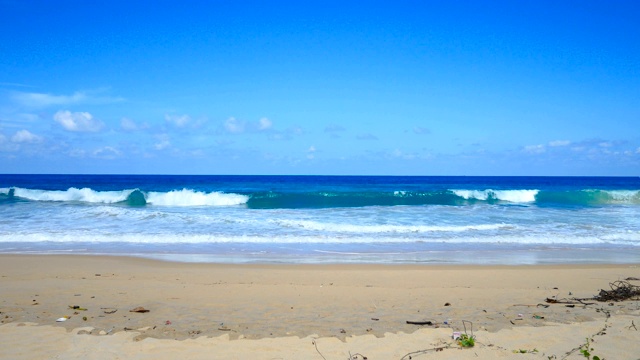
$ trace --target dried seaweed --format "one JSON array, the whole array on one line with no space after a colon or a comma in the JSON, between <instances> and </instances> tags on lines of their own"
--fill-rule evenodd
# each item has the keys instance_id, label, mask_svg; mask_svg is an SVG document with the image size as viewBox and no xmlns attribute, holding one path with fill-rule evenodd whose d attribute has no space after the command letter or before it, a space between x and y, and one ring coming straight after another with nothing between
<instances>
[{"instance_id":1,"label":"dried seaweed","mask_svg":"<svg viewBox=\"0 0 640 360\"><path fill-rule=\"evenodd\" d=\"M636 298L640 298L640 286L633 285L626 281L616 281L610 284L611 290L601 290L599 294L593 297L594 300L602 302L609 302L613 301L617 302Z\"/></svg>"},{"instance_id":2,"label":"dried seaweed","mask_svg":"<svg viewBox=\"0 0 640 360\"><path fill-rule=\"evenodd\" d=\"M640 300L640 286L631 284L627 281L617 281L610 283L610 290L600 290L599 294L590 298L574 298L568 299L546 298L545 302L553 304L571 304L594 305L595 303L584 302L587 301L610 302L616 302L628 300Z\"/></svg>"}]
</instances>

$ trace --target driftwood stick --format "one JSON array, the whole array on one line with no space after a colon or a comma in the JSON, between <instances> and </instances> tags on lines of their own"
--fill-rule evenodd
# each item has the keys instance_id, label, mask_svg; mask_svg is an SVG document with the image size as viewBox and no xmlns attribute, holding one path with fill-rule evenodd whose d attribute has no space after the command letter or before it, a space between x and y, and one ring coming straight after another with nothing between
<instances>
[{"instance_id":1,"label":"driftwood stick","mask_svg":"<svg viewBox=\"0 0 640 360\"><path fill-rule=\"evenodd\" d=\"M431 321L413 321L407 320L406 322L407 324L416 325L433 325L433 322Z\"/></svg>"},{"instance_id":2,"label":"driftwood stick","mask_svg":"<svg viewBox=\"0 0 640 360\"><path fill-rule=\"evenodd\" d=\"M546 308L550 306L549 305L538 303L540 304L515 304L511 306L514 307L518 307L522 306L527 307L542 307Z\"/></svg>"},{"instance_id":3,"label":"driftwood stick","mask_svg":"<svg viewBox=\"0 0 640 360\"><path fill-rule=\"evenodd\" d=\"M559 299L546 298L545 302L552 304L576 304L589 305L593 305L596 303L587 303L583 301L585 300L593 300L591 299L575 299L577 298L571 299L565 299L557 300Z\"/></svg>"}]
</instances>

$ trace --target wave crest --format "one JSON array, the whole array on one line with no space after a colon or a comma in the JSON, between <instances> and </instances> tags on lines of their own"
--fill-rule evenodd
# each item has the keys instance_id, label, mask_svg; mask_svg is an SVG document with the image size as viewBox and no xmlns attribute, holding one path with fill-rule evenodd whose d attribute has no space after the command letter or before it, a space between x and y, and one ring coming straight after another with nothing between
<instances>
[{"instance_id":1,"label":"wave crest","mask_svg":"<svg viewBox=\"0 0 640 360\"><path fill-rule=\"evenodd\" d=\"M33 201L69 202L101 203L104 204L113 204L125 201L134 190L110 191L96 191L89 188L84 188L80 189L72 187L66 190L44 190L34 189L14 188L14 196Z\"/></svg>"},{"instance_id":2,"label":"wave crest","mask_svg":"<svg viewBox=\"0 0 640 360\"><path fill-rule=\"evenodd\" d=\"M188 189L183 189L166 192L149 192L147 195L147 203L160 206L225 206L240 205L244 204L248 201L249 197L245 195L224 193L220 192L214 192L208 193L196 191Z\"/></svg>"},{"instance_id":3,"label":"wave crest","mask_svg":"<svg viewBox=\"0 0 640 360\"><path fill-rule=\"evenodd\" d=\"M48 190L17 188L0 188L0 194L9 197L15 197L31 201L52 202L77 202L99 204L122 204L130 206L143 206L147 205L168 206L223 206L240 205L248 202L248 196L237 194L230 194L219 192L208 193L185 189L166 192L150 192L146 193L138 189L131 189L116 191L98 191L88 188L72 188L65 190Z\"/></svg>"},{"instance_id":4,"label":"wave crest","mask_svg":"<svg viewBox=\"0 0 640 360\"><path fill-rule=\"evenodd\" d=\"M488 189L486 190L450 190L456 195L466 200L495 201L505 201L515 203L531 203L536 201L536 196L539 192L539 190L496 190Z\"/></svg>"}]
</instances>

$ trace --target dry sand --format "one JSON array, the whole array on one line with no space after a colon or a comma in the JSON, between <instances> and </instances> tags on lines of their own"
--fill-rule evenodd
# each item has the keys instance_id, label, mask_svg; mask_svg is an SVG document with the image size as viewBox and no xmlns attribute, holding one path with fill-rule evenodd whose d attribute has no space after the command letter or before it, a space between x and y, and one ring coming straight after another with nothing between
<instances>
[{"instance_id":1,"label":"dry sand","mask_svg":"<svg viewBox=\"0 0 640 360\"><path fill-rule=\"evenodd\" d=\"M584 359L577 349L590 338L593 355L608 359L640 359L640 300L569 306L562 304L546 304L546 298L566 299L594 297L602 289L609 289L609 283L631 277L640 278L640 267L635 265L470 266L286 265L235 265L174 263L132 258L97 256L40 256L0 255L0 359L327 359L410 359L436 359L497 358ZM451 338L453 331L464 331L463 320L467 320L467 332L473 331L477 341L473 348L463 349ZM409 325L407 321L430 321L433 325ZM147 309L146 313L129 312L136 307ZM55 320L66 316L70 318L62 323Z\"/></svg>"}]
</instances>

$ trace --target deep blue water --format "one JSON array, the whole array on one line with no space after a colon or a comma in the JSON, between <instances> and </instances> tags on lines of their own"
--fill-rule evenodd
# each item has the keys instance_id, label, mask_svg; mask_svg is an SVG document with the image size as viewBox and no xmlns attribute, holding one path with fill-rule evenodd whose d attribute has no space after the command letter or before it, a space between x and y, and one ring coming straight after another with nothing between
<instances>
[{"instance_id":1,"label":"deep blue water","mask_svg":"<svg viewBox=\"0 0 640 360\"><path fill-rule=\"evenodd\" d=\"M125 175L0 175L0 253L94 253L144 256L183 261L316 263L321 262L419 263L549 263L640 262L640 177L445 177L315 176L169 176Z\"/></svg>"}]
</instances>

